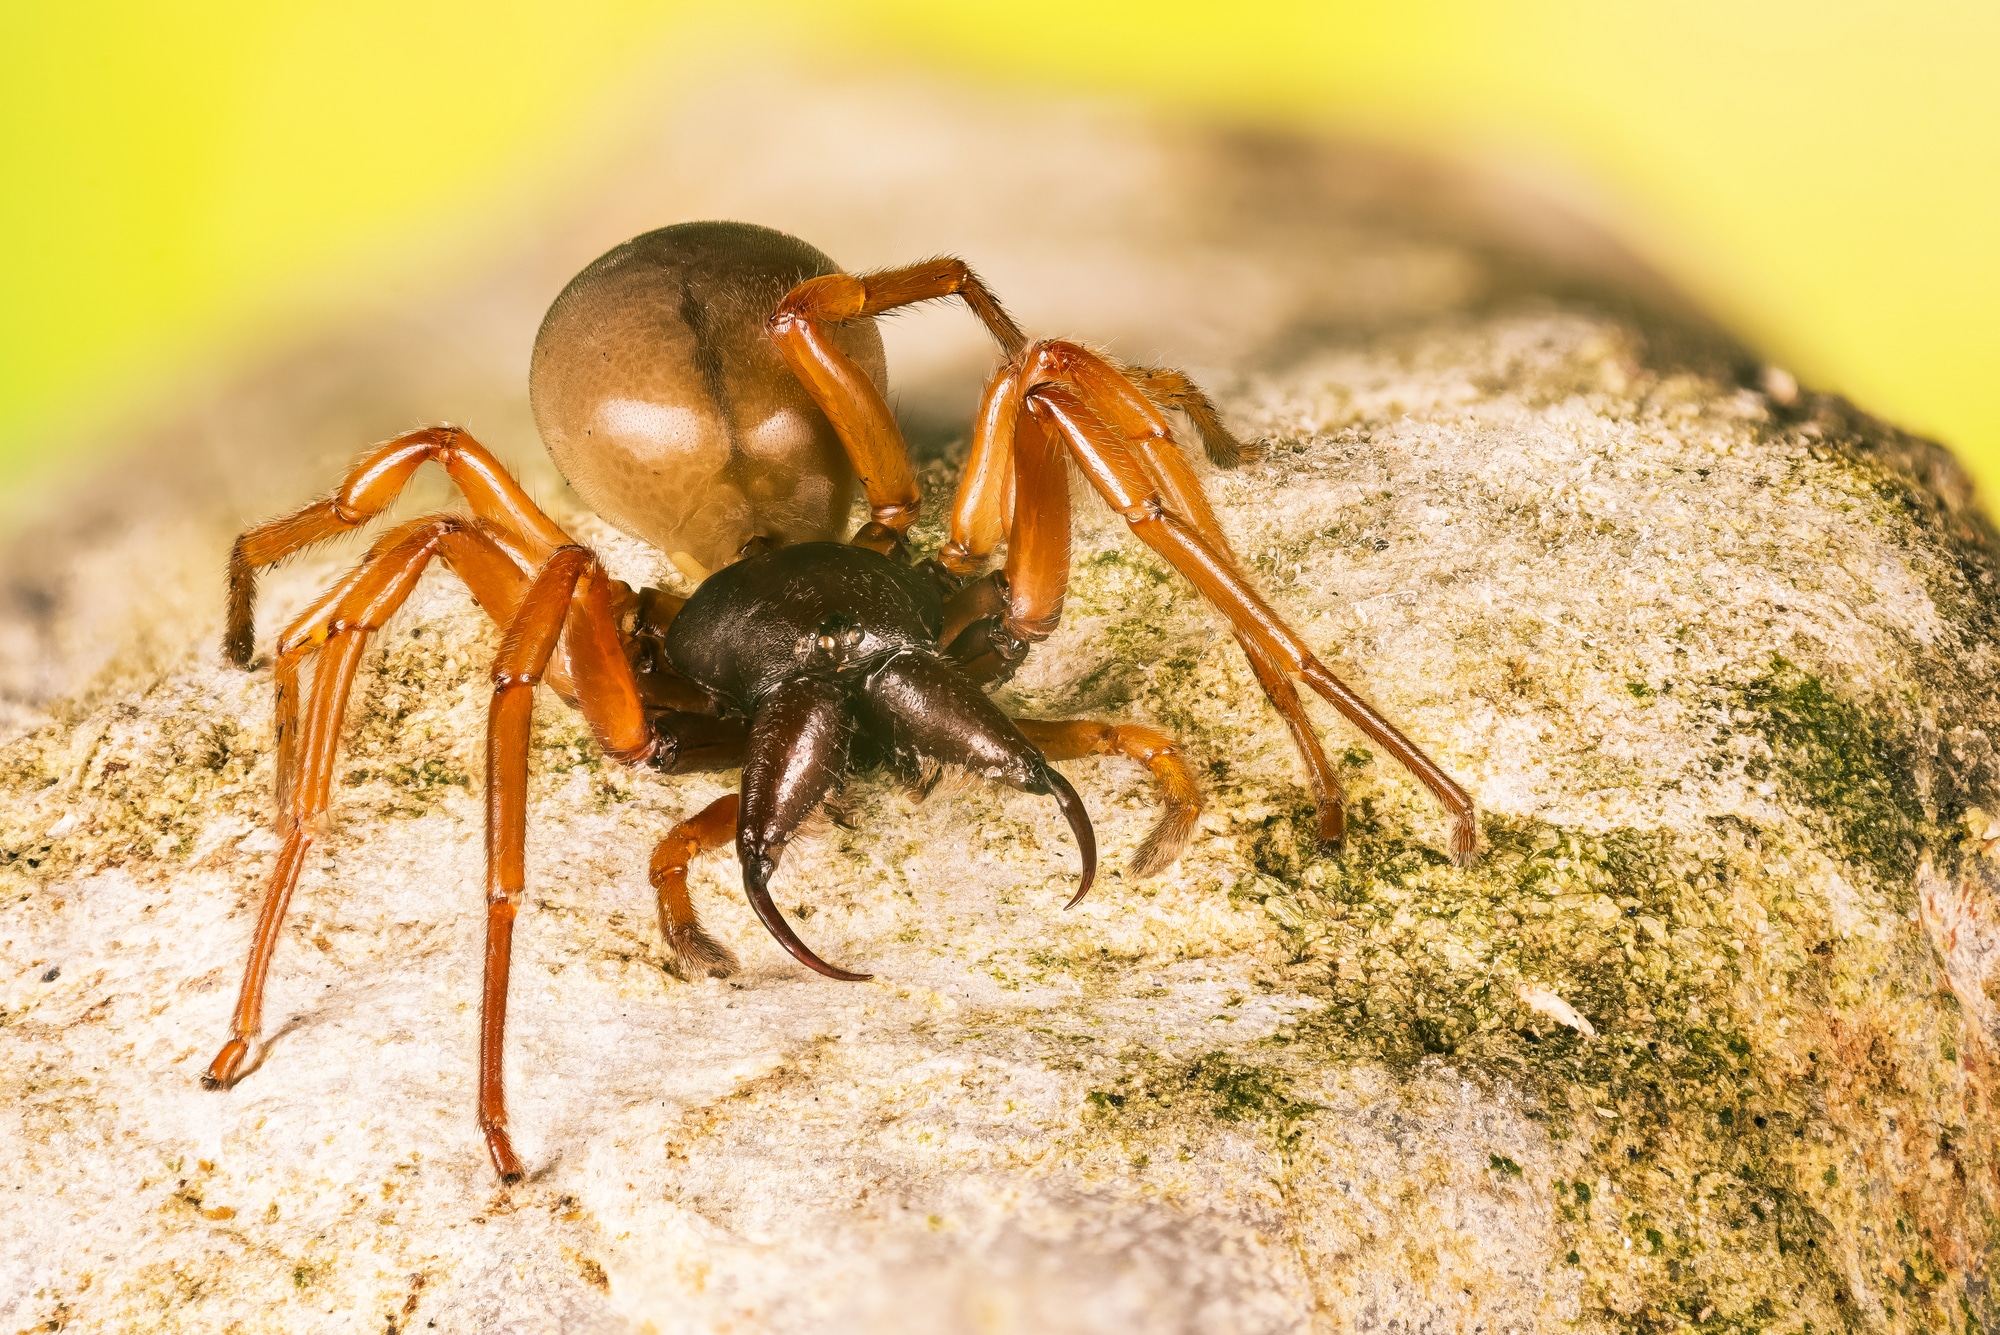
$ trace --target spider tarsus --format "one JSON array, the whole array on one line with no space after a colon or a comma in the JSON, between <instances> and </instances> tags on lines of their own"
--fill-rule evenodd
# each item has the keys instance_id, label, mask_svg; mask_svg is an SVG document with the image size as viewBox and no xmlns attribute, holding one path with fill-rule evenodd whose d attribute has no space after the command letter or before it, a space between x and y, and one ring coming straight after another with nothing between
<instances>
[{"instance_id":1,"label":"spider tarsus","mask_svg":"<svg viewBox=\"0 0 2000 1335\"><path fill-rule=\"evenodd\" d=\"M488 1124L483 1127L491 1161L503 1184L512 1185L522 1180L525 1175L525 1168L511 1145L511 1141L504 1127L499 1125Z\"/></svg>"},{"instance_id":2,"label":"spider tarsus","mask_svg":"<svg viewBox=\"0 0 2000 1335\"><path fill-rule=\"evenodd\" d=\"M726 978L738 972L740 965L737 957L729 948L717 941L697 923L673 929L668 935L668 970L683 981L696 982L704 978Z\"/></svg>"},{"instance_id":3,"label":"spider tarsus","mask_svg":"<svg viewBox=\"0 0 2000 1335\"><path fill-rule=\"evenodd\" d=\"M1205 454L1212 465L1220 469L1234 469L1246 460L1255 457L1255 448L1240 441L1217 422L1212 425L1196 420L1197 432L1201 438Z\"/></svg>"},{"instance_id":4,"label":"spider tarsus","mask_svg":"<svg viewBox=\"0 0 2000 1335\"><path fill-rule=\"evenodd\" d=\"M1243 441L1224 434L1233 450L1219 451L1211 445L1208 449L1210 460L1219 468L1232 469L1242 464L1258 462L1269 452L1269 442L1264 440Z\"/></svg>"},{"instance_id":5,"label":"spider tarsus","mask_svg":"<svg viewBox=\"0 0 2000 1335\"><path fill-rule=\"evenodd\" d=\"M1318 814L1319 825L1316 835L1316 850L1321 857L1338 857L1344 852L1346 829L1346 814L1343 800L1336 798L1321 805Z\"/></svg>"},{"instance_id":6,"label":"spider tarsus","mask_svg":"<svg viewBox=\"0 0 2000 1335\"><path fill-rule=\"evenodd\" d=\"M244 551L241 538L232 547L228 563L226 628L223 648L227 660L239 669L250 669L254 650L254 613L255 573Z\"/></svg>"},{"instance_id":7,"label":"spider tarsus","mask_svg":"<svg viewBox=\"0 0 2000 1335\"><path fill-rule=\"evenodd\" d=\"M201 1078L202 1087L211 1090L226 1090L232 1087L239 1077L249 1053L249 1045L243 1038L232 1038L226 1042Z\"/></svg>"},{"instance_id":8,"label":"spider tarsus","mask_svg":"<svg viewBox=\"0 0 2000 1335\"><path fill-rule=\"evenodd\" d=\"M1133 879L1144 879L1163 872L1181 855L1194 833L1201 809L1194 805L1172 804L1163 814L1160 820L1142 841L1127 863L1126 874Z\"/></svg>"},{"instance_id":9,"label":"spider tarsus","mask_svg":"<svg viewBox=\"0 0 2000 1335\"><path fill-rule=\"evenodd\" d=\"M1468 812L1454 816L1449 838L1449 851L1454 862L1462 868L1469 868L1476 864L1480 848L1478 831L1475 813Z\"/></svg>"}]
</instances>

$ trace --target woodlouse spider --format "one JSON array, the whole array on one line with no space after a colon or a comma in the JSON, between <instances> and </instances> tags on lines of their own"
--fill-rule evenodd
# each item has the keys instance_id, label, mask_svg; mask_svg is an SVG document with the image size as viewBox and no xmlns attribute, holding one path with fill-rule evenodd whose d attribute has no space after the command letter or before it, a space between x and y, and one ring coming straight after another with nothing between
<instances>
[{"instance_id":1,"label":"woodlouse spider","mask_svg":"<svg viewBox=\"0 0 2000 1335\"><path fill-rule=\"evenodd\" d=\"M881 762L913 782L944 762L1056 799L1080 847L1080 900L1095 874L1094 835L1080 798L1048 761L1117 752L1146 763L1165 794L1165 814L1132 861L1141 876L1172 863L1192 833L1203 795L1170 737L1140 725L1009 719L986 697L1058 623L1068 578L1071 467L1224 616L1307 765L1324 846L1343 840L1344 799L1293 683L1303 681L1407 767L1451 810L1451 853L1469 862L1477 846L1472 802L1452 779L1326 669L1246 581L1164 413L1184 412L1217 465L1234 465L1242 452L1205 394L1179 371L1125 367L1071 341L1030 342L967 265L950 258L854 277L799 239L743 223L693 223L657 230L609 252L569 284L545 318L532 355L531 393L537 425L558 467L587 504L700 582L688 600L623 584L540 510L482 446L452 426L415 431L369 453L327 498L242 534L230 555L226 655L250 665L255 571L379 516L427 461L443 466L472 512L431 514L396 528L280 635L274 656L280 850L264 896L231 1032L205 1078L223 1088L243 1075L261 1024L264 986L288 900L325 811L342 718L364 646L439 557L505 631L494 665L487 756L487 914L477 1114L496 1170L511 1181L524 1171L507 1133L501 1059L513 925L523 891L527 756L533 686L541 680L584 715L608 756L670 774L741 767L741 789L677 825L654 852L649 870L673 967L685 977L729 974L735 957L703 930L686 893L689 859L734 837L748 900L772 935L801 963L835 980L866 978L824 963L799 939L773 903L768 885L790 835L853 766ZM913 467L885 399L885 359L872 316L947 296L963 299L1004 353L983 396L940 557L911 566L903 537L920 508ZM858 483L872 518L841 544ZM1005 540L1004 566L980 573Z\"/></svg>"}]
</instances>

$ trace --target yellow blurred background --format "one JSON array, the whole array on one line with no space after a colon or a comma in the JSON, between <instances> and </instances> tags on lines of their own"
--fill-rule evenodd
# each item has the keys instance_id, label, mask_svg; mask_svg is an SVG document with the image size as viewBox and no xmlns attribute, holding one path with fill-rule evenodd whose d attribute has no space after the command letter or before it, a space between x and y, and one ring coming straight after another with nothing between
<instances>
[{"instance_id":1,"label":"yellow blurred background","mask_svg":"<svg viewBox=\"0 0 2000 1335\"><path fill-rule=\"evenodd\" d=\"M9 0L0 14L0 491L16 497L87 460L78 444L143 411L193 368L244 355L314 313L338 312L343 291L477 261L527 200L582 178L610 152L674 59L778 52L855 71L875 62L1026 89L1138 98L1178 115L1331 130L1460 156L1532 165L1798 378L1954 446L1990 496L2000 494L2000 401L1990 381L2000 357L2000 5L1684 1L1668 7L1545 0L1223 4L865 0L711 8L660 0L572 0L564 5L452 0L57 4Z\"/></svg>"}]
</instances>

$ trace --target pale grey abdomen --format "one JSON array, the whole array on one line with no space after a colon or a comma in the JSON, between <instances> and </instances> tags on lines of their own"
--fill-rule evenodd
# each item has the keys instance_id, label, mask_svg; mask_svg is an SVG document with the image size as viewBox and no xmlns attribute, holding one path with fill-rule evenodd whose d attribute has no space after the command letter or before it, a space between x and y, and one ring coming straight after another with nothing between
<instances>
[{"instance_id":1,"label":"pale grey abdomen","mask_svg":"<svg viewBox=\"0 0 2000 1335\"><path fill-rule=\"evenodd\" d=\"M703 221L659 229L619 246L590 265L564 289L543 321L532 356L529 390L537 425L555 464L586 504L616 527L660 549L693 577L728 563L747 539L762 534L783 543L842 538L857 488L854 473L831 427L769 341L765 323L784 294L800 280L839 270L825 254L784 233L747 224ZM881 340L871 321L835 329L834 341L886 389Z\"/></svg>"}]
</instances>

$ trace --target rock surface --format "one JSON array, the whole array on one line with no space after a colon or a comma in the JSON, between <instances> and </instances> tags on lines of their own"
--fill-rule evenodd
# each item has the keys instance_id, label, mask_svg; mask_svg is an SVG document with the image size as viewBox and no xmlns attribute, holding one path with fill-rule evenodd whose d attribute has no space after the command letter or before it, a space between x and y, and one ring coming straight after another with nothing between
<instances>
[{"instance_id":1,"label":"rock surface","mask_svg":"<svg viewBox=\"0 0 2000 1335\"><path fill-rule=\"evenodd\" d=\"M16 1224L0 1234L0 1310L17 1330L1164 1331L1991 1328L2000 1026L1994 540L1949 458L1829 399L1744 389L1737 353L1581 232L1541 253L1549 217L1467 179L1353 152L1203 135L1086 110L987 106L924 88L829 89L807 130L711 88L631 151L651 194L609 190L486 279L286 358L166 423L122 473L16 544L12 638L0 646L12 733L0 756L0 1166ZM658 578L654 558L565 505L526 427L524 353L546 295L606 244L665 220L742 215L797 230L856 267L949 250L971 255L1034 331L1078 330L1133 358L1194 363L1262 458L1209 479L1222 521L1277 608L1477 797L1487 852L1471 872L1443 858L1444 819L1410 779L1325 718L1356 812L1345 858L1315 857L1299 764L1220 623L1093 502L1082 514L1067 622L1005 695L1021 713L1147 719L1175 729L1202 767L1213 801L1190 852L1154 881L1107 874L1084 907L1062 914L1075 853L1048 803L969 785L917 805L876 776L849 786L845 820L789 855L779 897L820 951L877 979L839 987L794 967L761 932L721 854L696 865L697 904L747 967L728 983L667 977L643 869L654 840L725 787L619 771L553 699L537 711L528 904L518 936L507 1071L525 1184L497 1186L473 1123L486 661L497 639L447 577L433 576L372 649L338 773L333 835L314 849L274 967L269 1061L226 1096L196 1082L222 1035L270 854L269 674L228 671L216 651L223 546L241 519L309 496L356 446L420 420L471 419L628 578ZM943 495L982 353L950 313L890 325L890 359L933 498ZM1069 764L1114 869L1150 823L1154 793L1125 761ZM264 630L335 575L353 551L299 561L269 583ZM128 499L147 473L181 480L157 509Z\"/></svg>"}]
</instances>

